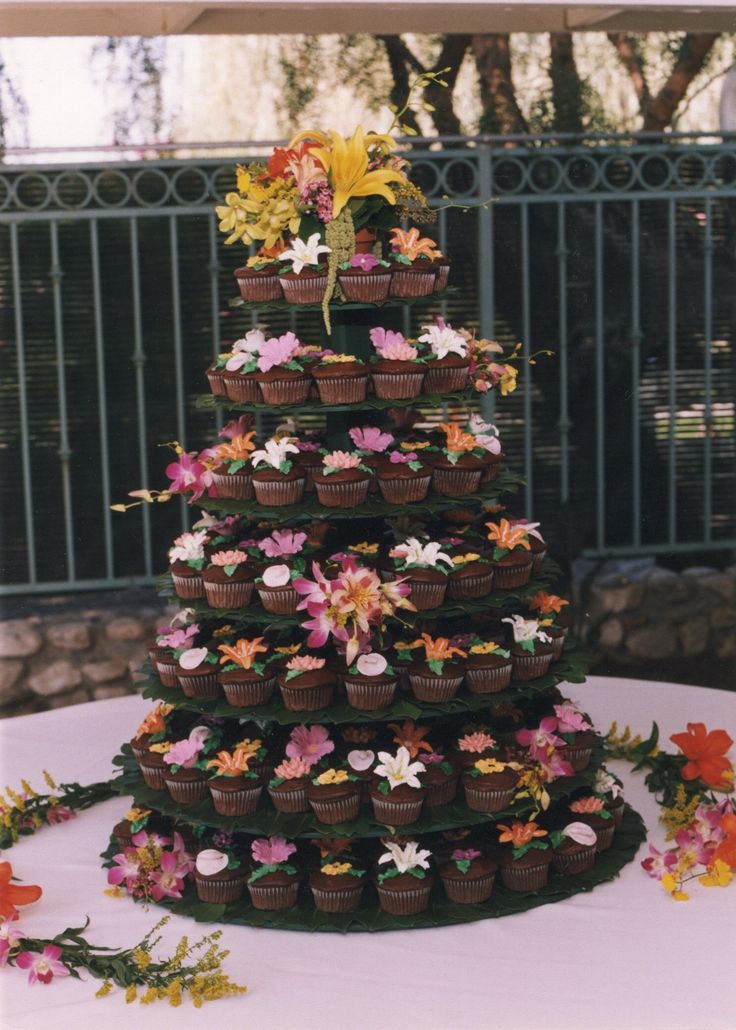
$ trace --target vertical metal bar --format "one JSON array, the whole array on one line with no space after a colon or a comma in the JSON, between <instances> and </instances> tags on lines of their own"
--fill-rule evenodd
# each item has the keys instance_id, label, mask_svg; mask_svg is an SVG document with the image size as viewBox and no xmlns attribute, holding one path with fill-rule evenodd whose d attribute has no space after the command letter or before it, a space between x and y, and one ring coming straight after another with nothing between
<instances>
[{"instance_id":1,"label":"vertical metal bar","mask_svg":"<svg viewBox=\"0 0 736 1030\"><path fill-rule=\"evenodd\" d=\"M525 507L525 517L531 521L533 514L533 499L534 479L533 456L532 419L532 366L527 362L531 354L531 321L529 249L529 206L522 199L521 214L522 299L522 318L524 369L524 386L523 401L524 423L524 468L526 480Z\"/></svg>"},{"instance_id":2,"label":"vertical metal bar","mask_svg":"<svg viewBox=\"0 0 736 1030\"><path fill-rule=\"evenodd\" d=\"M669 413L668 428L668 543L676 542L677 526L676 498L677 494L677 469L676 446L677 363L676 260L676 202L671 198L668 202L668 381L668 409Z\"/></svg>"},{"instance_id":3,"label":"vertical metal bar","mask_svg":"<svg viewBox=\"0 0 736 1030\"><path fill-rule=\"evenodd\" d=\"M144 368L146 356L143 346L142 317L140 286L138 219L133 216L130 221L130 237L133 319L134 350L132 360L135 369L137 422L138 426L138 448L139 470L142 488L148 488L147 429ZM141 505L142 520L144 565L146 576L152 576L152 551L150 513L149 506L145 504Z\"/></svg>"},{"instance_id":4,"label":"vertical metal bar","mask_svg":"<svg viewBox=\"0 0 736 1030\"><path fill-rule=\"evenodd\" d=\"M106 573L109 578L114 578L114 561L112 521L110 507L111 497L109 463L108 420L102 311L99 258L98 224L96 219L91 219L90 224L90 235L92 274L92 284L95 336L97 384L99 415L99 430L104 537Z\"/></svg>"},{"instance_id":5,"label":"vertical metal bar","mask_svg":"<svg viewBox=\"0 0 736 1030\"><path fill-rule=\"evenodd\" d=\"M438 234L437 241L440 251L446 255L447 237L447 211L444 209L439 212L438 221ZM443 298L440 305L441 316L445 319L447 318L447 300Z\"/></svg>"},{"instance_id":6,"label":"vertical metal bar","mask_svg":"<svg viewBox=\"0 0 736 1030\"><path fill-rule=\"evenodd\" d=\"M560 444L560 500L565 505L570 499L570 470L569 439L571 424L569 416L567 334L568 330L567 293L567 264L569 253L566 243L566 207L564 202L558 202L558 245L557 249L558 272L559 318L558 324L559 344L559 373L560 377L559 400L560 413L558 424Z\"/></svg>"},{"instance_id":7,"label":"vertical metal bar","mask_svg":"<svg viewBox=\"0 0 736 1030\"><path fill-rule=\"evenodd\" d=\"M481 338L493 339L495 332L495 277L494 254L494 214L492 204L487 203L478 209L478 283L479 305L479 334ZM492 195L492 147L484 142L477 149L479 196L479 202L489 201ZM492 420L495 414L496 402L495 391L491 390L482 396L481 409L483 416L486 420Z\"/></svg>"},{"instance_id":8,"label":"vertical metal bar","mask_svg":"<svg viewBox=\"0 0 736 1030\"><path fill-rule=\"evenodd\" d=\"M605 393L604 389L603 286L602 202L595 201L594 273L595 335L595 380L596 414L596 545L599 551L603 551L605 547L605 507L606 503L605 480Z\"/></svg>"},{"instance_id":9,"label":"vertical metal bar","mask_svg":"<svg viewBox=\"0 0 736 1030\"><path fill-rule=\"evenodd\" d=\"M20 422L20 443L28 572L30 584L35 584L37 580L37 572L32 489L32 479L26 374L25 341L23 319L18 231L18 224L11 221L10 230L12 277L15 314L15 327L19 396Z\"/></svg>"},{"instance_id":10,"label":"vertical metal bar","mask_svg":"<svg viewBox=\"0 0 736 1030\"><path fill-rule=\"evenodd\" d=\"M181 318L181 303L179 283L177 216L172 214L169 218L169 233L171 264L171 279L173 315L173 329L177 438L182 447L186 450L186 437L183 358ZM187 503L182 495L179 499L181 525L182 531L187 531L189 524Z\"/></svg>"},{"instance_id":11,"label":"vertical metal bar","mask_svg":"<svg viewBox=\"0 0 736 1030\"><path fill-rule=\"evenodd\" d=\"M215 360L222 348L220 337L219 302L219 277L220 265L218 257L216 228L214 219L210 218L208 222L208 230L210 259L208 268L210 275L210 298L212 342L212 355ZM215 412L215 424L218 431L222 428L223 422L222 410L218 408Z\"/></svg>"},{"instance_id":12,"label":"vertical metal bar","mask_svg":"<svg viewBox=\"0 0 736 1030\"><path fill-rule=\"evenodd\" d=\"M704 509L703 514L705 542L710 542L712 535L712 433L713 429L712 392L713 282L712 201L708 196L705 200L704 278L704 445L703 459L704 479Z\"/></svg>"},{"instance_id":13,"label":"vertical metal bar","mask_svg":"<svg viewBox=\"0 0 736 1030\"><path fill-rule=\"evenodd\" d=\"M638 549L641 545L641 423L640 402L641 346L643 335L641 321L640 292L640 208L639 199L632 201L631 221L632 225L631 245L632 251L631 266L631 414L632 454L632 533L633 545Z\"/></svg>"},{"instance_id":14,"label":"vertical metal bar","mask_svg":"<svg viewBox=\"0 0 736 1030\"><path fill-rule=\"evenodd\" d=\"M76 568L74 548L74 530L70 470L70 461L72 453L70 447L67 404L61 280L64 274L60 265L58 233L58 222L50 221L51 267L49 274L52 285L59 413L60 427L60 438L58 454L60 460L63 504L67 575L69 580L76 579Z\"/></svg>"}]
</instances>

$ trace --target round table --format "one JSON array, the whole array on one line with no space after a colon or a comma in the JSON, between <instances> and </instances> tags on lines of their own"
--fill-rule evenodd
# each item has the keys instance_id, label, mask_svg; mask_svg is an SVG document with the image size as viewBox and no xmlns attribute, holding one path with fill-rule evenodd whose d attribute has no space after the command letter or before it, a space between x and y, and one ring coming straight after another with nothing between
<instances>
[{"instance_id":1,"label":"round table","mask_svg":"<svg viewBox=\"0 0 736 1030\"><path fill-rule=\"evenodd\" d=\"M709 890L695 883L689 903L676 903L641 870L638 860L626 866L620 878L586 894L511 917L442 928L372 934L309 934L224 925L222 944L232 951L225 967L235 981L249 985L248 995L193 1008L187 1001L176 1011L165 1004L125 1006L120 990L102 1001L93 997L99 982L61 979L27 988L23 971L8 968L0 973L0 1022L4 1030L123 1028L178 1028L245 1025L293 1030L400 1030L410 1026L426 1030L478 1030L492 1026L510 1030L721 1030L736 1026L736 983L731 942L736 915L736 887ZM106 876L98 857L128 804L122 798L102 803L72 820L22 840L4 855L22 880L43 885L43 899L22 911L22 926L30 936L47 937L91 918L87 939L106 946L130 947L159 919L163 910L105 896ZM112 758L152 704L135 695L0 721L2 784L16 788L22 776L43 791L42 768L59 780L90 782L110 776ZM586 684L561 687L587 711L603 733L614 720L646 735L656 719L664 747L674 750L667 737L694 720L726 729L736 738L736 694L661 682L591 677ZM663 846L656 802L627 763L613 762L608 765L624 780L626 797L644 818L653 844ZM172 947L183 933L193 939L210 927L173 916L163 937Z\"/></svg>"}]
</instances>

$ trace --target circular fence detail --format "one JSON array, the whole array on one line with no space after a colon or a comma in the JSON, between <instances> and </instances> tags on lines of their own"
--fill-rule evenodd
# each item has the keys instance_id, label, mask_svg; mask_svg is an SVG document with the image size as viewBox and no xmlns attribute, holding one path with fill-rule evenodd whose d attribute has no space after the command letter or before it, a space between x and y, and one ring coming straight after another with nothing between
<instances>
[{"instance_id":1,"label":"circular fence detail","mask_svg":"<svg viewBox=\"0 0 736 1030\"><path fill-rule=\"evenodd\" d=\"M533 160L530 167L529 178L532 189L537 193L552 193L557 191L563 180L562 162L557 157L545 156Z\"/></svg>"},{"instance_id":2,"label":"circular fence detail","mask_svg":"<svg viewBox=\"0 0 736 1030\"><path fill-rule=\"evenodd\" d=\"M187 167L176 170L171 181L171 195L176 202L183 205L196 205L203 204L210 200L214 200L209 178L201 168L193 167Z\"/></svg>"},{"instance_id":3,"label":"circular fence detail","mask_svg":"<svg viewBox=\"0 0 736 1030\"><path fill-rule=\"evenodd\" d=\"M724 188L733 187L736 182L736 155L725 153L721 153L711 159L710 163L711 173L709 177L711 183L719 188Z\"/></svg>"},{"instance_id":4,"label":"circular fence detail","mask_svg":"<svg viewBox=\"0 0 736 1030\"><path fill-rule=\"evenodd\" d=\"M123 207L128 201L131 194L131 182L127 175L115 169L104 169L95 176L92 183L92 193L95 200L100 207L110 208Z\"/></svg>"},{"instance_id":5,"label":"circular fence detail","mask_svg":"<svg viewBox=\"0 0 736 1030\"><path fill-rule=\"evenodd\" d=\"M639 164L638 171L638 180L645 189L655 191L663 190L669 186L673 177L674 169L666 157L660 154L646 155Z\"/></svg>"},{"instance_id":6,"label":"circular fence detail","mask_svg":"<svg viewBox=\"0 0 736 1030\"><path fill-rule=\"evenodd\" d=\"M466 159L458 158L449 161L442 169L442 181L443 191L449 195L458 198L471 198L478 194L478 182L477 165Z\"/></svg>"},{"instance_id":7,"label":"circular fence detail","mask_svg":"<svg viewBox=\"0 0 736 1030\"><path fill-rule=\"evenodd\" d=\"M442 174L437 164L426 161L419 160L412 162L411 177L412 182L428 197L432 197L437 195L442 192L443 186Z\"/></svg>"},{"instance_id":8,"label":"circular fence detail","mask_svg":"<svg viewBox=\"0 0 736 1030\"><path fill-rule=\"evenodd\" d=\"M171 193L172 185L164 171L154 168L146 168L135 173L132 182L133 196L140 205L147 207L161 206L168 200Z\"/></svg>"},{"instance_id":9,"label":"circular fence detail","mask_svg":"<svg viewBox=\"0 0 736 1030\"><path fill-rule=\"evenodd\" d=\"M59 206L69 210L77 210L87 207L92 197L92 185L88 176L80 171L63 172L54 179L52 190L54 202Z\"/></svg>"},{"instance_id":10,"label":"circular fence detail","mask_svg":"<svg viewBox=\"0 0 736 1030\"><path fill-rule=\"evenodd\" d=\"M13 186L13 193L17 206L26 211L41 210L47 207L51 200L51 184L48 176L38 172L25 172L15 179Z\"/></svg>"},{"instance_id":11,"label":"circular fence detail","mask_svg":"<svg viewBox=\"0 0 736 1030\"><path fill-rule=\"evenodd\" d=\"M622 153L607 156L601 166L601 172L602 182L613 192L622 192L630 189L636 181L636 166L634 160L629 155Z\"/></svg>"},{"instance_id":12,"label":"circular fence detail","mask_svg":"<svg viewBox=\"0 0 736 1030\"><path fill-rule=\"evenodd\" d=\"M584 193L593 191L599 182L601 172L599 163L592 157L580 154L572 157L565 168L564 181L570 190L577 193Z\"/></svg>"},{"instance_id":13,"label":"circular fence detail","mask_svg":"<svg viewBox=\"0 0 736 1030\"><path fill-rule=\"evenodd\" d=\"M527 185L527 170L524 163L520 158L510 157L504 157L496 160L493 165L492 181L494 193L507 194L517 194Z\"/></svg>"}]
</instances>

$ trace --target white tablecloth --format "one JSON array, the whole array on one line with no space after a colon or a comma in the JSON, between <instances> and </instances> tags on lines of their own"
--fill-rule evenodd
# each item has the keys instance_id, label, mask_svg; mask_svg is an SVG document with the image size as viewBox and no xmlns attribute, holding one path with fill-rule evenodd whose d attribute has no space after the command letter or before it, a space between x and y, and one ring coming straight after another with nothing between
<instances>
[{"instance_id":1,"label":"white tablecloth","mask_svg":"<svg viewBox=\"0 0 736 1030\"><path fill-rule=\"evenodd\" d=\"M456 1030L496 1027L505 1030L732 1030L736 1025L736 979L733 966L736 887L708 890L696 884L689 903L674 903L635 861L615 881L568 900L511 917L443 928L373 934L310 934L225 926L223 942L232 951L226 966L233 979L249 986L247 996L210 1003L197 1012L188 1003L174 1011L161 1001L150 1007L124 1005L120 991L105 1000L95 1000L96 981L55 980L51 985L27 987L21 970L0 971L3 1030L94 1030L244 1026L289 1030ZM105 897L106 875L96 855L106 846L110 829L126 810L125 800L113 800L25 840L6 853L21 879L44 886L43 899L22 911L26 932L44 938L91 915L88 939L109 946L132 946L163 913L157 906L147 911L129 900ZM84 783L108 777L111 757L152 705L138 697L127 697L1 721L2 783L16 786L23 776L42 789L40 769L48 768L56 778ZM582 703L602 731L614 720L647 733L654 718L661 725L663 743L690 720L725 728L736 738L736 694L672 684L594 677L585 685L571 685L566 693ZM626 763L611 764L626 786L626 796L644 817L654 843L663 841L655 802ZM173 918L165 933L169 942L206 931L189 919Z\"/></svg>"}]
</instances>

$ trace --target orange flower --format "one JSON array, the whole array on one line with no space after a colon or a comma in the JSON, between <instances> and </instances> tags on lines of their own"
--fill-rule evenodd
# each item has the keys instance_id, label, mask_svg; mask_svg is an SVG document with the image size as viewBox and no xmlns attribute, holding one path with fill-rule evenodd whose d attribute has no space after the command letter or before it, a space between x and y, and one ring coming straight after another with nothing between
<instances>
[{"instance_id":1,"label":"orange flower","mask_svg":"<svg viewBox=\"0 0 736 1030\"><path fill-rule=\"evenodd\" d=\"M682 767L682 777L686 780L699 779L708 786L720 789L729 790L733 789L733 766L725 755L734 742L725 730L719 729L707 731L704 723L687 723L687 731L671 735L670 740L678 746L689 761Z\"/></svg>"},{"instance_id":2,"label":"orange flower","mask_svg":"<svg viewBox=\"0 0 736 1030\"><path fill-rule=\"evenodd\" d=\"M521 526L512 526L507 519L502 518L498 524L491 522L485 524L489 530L488 539L496 544L498 548L510 551L517 547L521 547L527 550L531 549L527 531Z\"/></svg>"},{"instance_id":3,"label":"orange flower","mask_svg":"<svg viewBox=\"0 0 736 1030\"><path fill-rule=\"evenodd\" d=\"M499 836L499 842L502 843L510 842L517 848L531 843L534 838L543 837L547 835L547 831L539 828L535 822L529 822L525 824L515 820L510 827L504 824L498 823L498 828L503 831Z\"/></svg>"},{"instance_id":4,"label":"orange flower","mask_svg":"<svg viewBox=\"0 0 736 1030\"><path fill-rule=\"evenodd\" d=\"M259 637L252 640L239 639L233 647L226 645L219 645L217 649L223 653L223 657L219 660L221 665L230 660L245 670L249 670L252 666L253 660L258 653L265 653L269 650L267 646L261 646L264 637Z\"/></svg>"},{"instance_id":5,"label":"orange flower","mask_svg":"<svg viewBox=\"0 0 736 1030\"><path fill-rule=\"evenodd\" d=\"M406 645L406 649L415 649L423 646L425 649L426 660L446 661L455 655L463 658L467 657L467 653L459 648L450 645L449 639L440 637L434 639L427 633L423 632L420 639Z\"/></svg>"},{"instance_id":6,"label":"orange flower","mask_svg":"<svg viewBox=\"0 0 736 1030\"><path fill-rule=\"evenodd\" d=\"M420 237L418 228L412 227L407 232L398 227L391 229L391 246L413 261L422 255L432 259L435 255L437 245L434 240L426 237Z\"/></svg>"},{"instance_id":7,"label":"orange flower","mask_svg":"<svg viewBox=\"0 0 736 1030\"><path fill-rule=\"evenodd\" d=\"M172 710L172 706L167 704L160 704L146 716L136 732L135 739L138 739L147 734L153 734L162 732L166 729L165 720L165 716Z\"/></svg>"},{"instance_id":8,"label":"orange flower","mask_svg":"<svg viewBox=\"0 0 736 1030\"><path fill-rule=\"evenodd\" d=\"M398 723L389 723L387 727L395 731L393 742L408 749L411 759L416 758L420 750L424 750L430 753L434 750L431 745L423 739L430 731L430 727L418 727L412 720L407 720L400 727Z\"/></svg>"},{"instance_id":9,"label":"orange flower","mask_svg":"<svg viewBox=\"0 0 736 1030\"><path fill-rule=\"evenodd\" d=\"M3 920L17 915L17 906L33 903L42 896L42 887L35 885L17 885L10 882L13 876L12 864L8 862L0 862L0 916Z\"/></svg>"},{"instance_id":10,"label":"orange flower","mask_svg":"<svg viewBox=\"0 0 736 1030\"><path fill-rule=\"evenodd\" d=\"M563 607L569 605L570 602L555 595L551 595L540 590L529 602L529 608L533 611L538 609L541 615L553 612L559 613Z\"/></svg>"},{"instance_id":11,"label":"orange flower","mask_svg":"<svg viewBox=\"0 0 736 1030\"><path fill-rule=\"evenodd\" d=\"M465 432L461 429L457 423L442 423L437 427L445 433L446 437L446 450L453 452L469 452L479 445L475 436Z\"/></svg>"},{"instance_id":12,"label":"orange flower","mask_svg":"<svg viewBox=\"0 0 736 1030\"><path fill-rule=\"evenodd\" d=\"M719 827L726 832L726 837L719 843L713 852L709 864L709 868L714 866L716 861L720 860L727 864L731 869L736 869L736 815L732 812L728 812L721 818Z\"/></svg>"},{"instance_id":13,"label":"orange flower","mask_svg":"<svg viewBox=\"0 0 736 1030\"><path fill-rule=\"evenodd\" d=\"M221 444L216 448L218 457L222 460L226 458L235 461L248 459L249 455L255 448L253 441L255 433L251 431L245 434L233 437L229 443Z\"/></svg>"},{"instance_id":14,"label":"orange flower","mask_svg":"<svg viewBox=\"0 0 736 1030\"><path fill-rule=\"evenodd\" d=\"M350 850L353 845L353 841L349 838L321 838L321 839L310 842L319 849L321 858L326 858L331 855L338 856Z\"/></svg>"},{"instance_id":15,"label":"orange flower","mask_svg":"<svg viewBox=\"0 0 736 1030\"><path fill-rule=\"evenodd\" d=\"M233 753L224 750L219 752L216 758L210 760L207 764L207 768L213 768L219 775L236 776L240 775L248 771L249 761L251 756L243 750L238 749Z\"/></svg>"}]
</instances>

